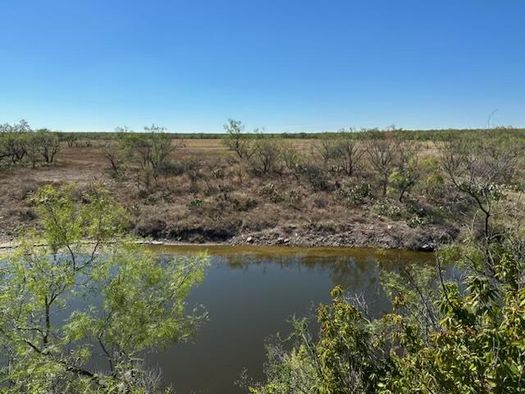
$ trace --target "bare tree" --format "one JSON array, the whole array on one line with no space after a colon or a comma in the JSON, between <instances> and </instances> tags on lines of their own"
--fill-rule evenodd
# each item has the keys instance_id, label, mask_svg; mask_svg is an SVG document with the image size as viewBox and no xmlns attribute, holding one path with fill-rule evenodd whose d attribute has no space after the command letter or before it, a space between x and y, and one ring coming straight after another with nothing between
<instances>
[{"instance_id":1,"label":"bare tree","mask_svg":"<svg viewBox=\"0 0 525 394\"><path fill-rule=\"evenodd\" d=\"M518 148L507 144L496 144L492 141L478 141L456 140L444 144L441 149L441 164L444 171L457 190L469 196L476 204L484 216L483 227L484 239L489 240L491 236L490 220L492 215L494 203L503 197L505 185L510 183L514 175L519 154Z\"/></svg>"},{"instance_id":2,"label":"bare tree","mask_svg":"<svg viewBox=\"0 0 525 394\"><path fill-rule=\"evenodd\" d=\"M265 175L281 172L282 168L281 161L281 152L280 141L274 137L270 137L266 136L262 133L258 133L258 136L254 143L252 153L249 159L249 163L252 169L256 174Z\"/></svg>"},{"instance_id":3,"label":"bare tree","mask_svg":"<svg viewBox=\"0 0 525 394\"><path fill-rule=\"evenodd\" d=\"M399 143L397 140L377 134L368 142L366 150L368 160L373 169L378 175L382 193L383 196L386 196L389 177L395 167L398 155L398 149Z\"/></svg>"}]
</instances>

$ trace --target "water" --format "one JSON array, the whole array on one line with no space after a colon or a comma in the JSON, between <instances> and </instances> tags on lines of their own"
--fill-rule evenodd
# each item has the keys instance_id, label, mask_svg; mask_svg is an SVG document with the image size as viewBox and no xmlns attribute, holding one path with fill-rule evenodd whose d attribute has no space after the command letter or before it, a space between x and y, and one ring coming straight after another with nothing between
<instances>
[{"instance_id":1,"label":"water","mask_svg":"<svg viewBox=\"0 0 525 394\"><path fill-rule=\"evenodd\" d=\"M212 260L203 283L193 290L188 300L189 305L203 304L209 314L209 320L202 325L192 343L174 345L169 348L147 356L148 366L160 369L165 383L173 386L177 393L239 393L243 391L234 385L242 370L246 369L251 377L261 379L265 357L265 342L269 337L278 333L284 336L290 332L289 318L293 315L304 316L311 314L319 303L329 301L329 291L336 285L341 285L351 294L362 296L368 304L370 314L377 316L389 310L389 304L379 285L379 270L394 270L402 264L432 262L434 257L430 254L395 251L380 251L372 249L351 249L347 248L311 249L266 247L262 248L215 246L206 248ZM154 249L163 254L187 254L206 251L204 247L171 247L161 246Z\"/></svg>"}]
</instances>

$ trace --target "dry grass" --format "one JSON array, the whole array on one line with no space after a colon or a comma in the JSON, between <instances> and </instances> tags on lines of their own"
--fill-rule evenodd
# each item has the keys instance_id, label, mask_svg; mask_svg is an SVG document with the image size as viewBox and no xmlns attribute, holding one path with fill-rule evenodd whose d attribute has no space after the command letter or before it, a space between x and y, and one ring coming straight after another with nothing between
<instances>
[{"instance_id":1,"label":"dry grass","mask_svg":"<svg viewBox=\"0 0 525 394\"><path fill-rule=\"evenodd\" d=\"M456 223L448 218L444 219L435 207L416 197L410 200L410 205L379 206L379 200L368 200L356 206L349 206L333 191L314 191L308 183L289 175L277 175L253 178L236 160L219 139L188 139L172 153L171 159L177 163L195 160L194 177L187 173L160 176L148 189L141 183L139 171L131 169L118 178L113 175L101 148L102 141L94 141L86 146L62 147L55 165L33 169L25 167L0 170L0 237L5 240L17 237L26 229L35 225L35 216L32 210L31 195L42 184L74 182L81 187L93 182L103 183L132 214L134 231L143 236L195 242L231 240L236 243L252 234L262 243L273 243L283 237L293 237L294 244L343 245L405 247L418 247L439 235L448 234L453 237L457 232ZM313 155L317 140L291 139L282 141L305 155ZM335 175L332 183L359 182L372 182L366 164L355 178L347 179ZM436 144L426 141L418 143L419 155L436 155ZM420 222L414 209L426 210L424 222Z\"/></svg>"}]
</instances>

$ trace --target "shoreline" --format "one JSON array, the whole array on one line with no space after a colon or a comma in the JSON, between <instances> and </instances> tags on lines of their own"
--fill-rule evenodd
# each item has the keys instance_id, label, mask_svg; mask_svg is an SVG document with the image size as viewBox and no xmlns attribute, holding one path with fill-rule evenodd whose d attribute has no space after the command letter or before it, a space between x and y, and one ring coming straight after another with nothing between
<instances>
[{"instance_id":1,"label":"shoreline","mask_svg":"<svg viewBox=\"0 0 525 394\"><path fill-rule=\"evenodd\" d=\"M418 240L407 238L400 239L395 237L373 232L356 236L347 232L334 233L328 234L315 232L287 234L274 230L253 233L239 234L225 240L215 240L199 238L195 239L150 238L138 236L136 242L145 245L192 247L267 247L300 248L312 249L317 248L335 249L340 248L352 248L393 250L419 252L434 252L437 244L427 235L422 237ZM15 238L8 239L0 237L0 250L15 249L19 244ZM45 246L41 243L34 246Z\"/></svg>"}]
</instances>

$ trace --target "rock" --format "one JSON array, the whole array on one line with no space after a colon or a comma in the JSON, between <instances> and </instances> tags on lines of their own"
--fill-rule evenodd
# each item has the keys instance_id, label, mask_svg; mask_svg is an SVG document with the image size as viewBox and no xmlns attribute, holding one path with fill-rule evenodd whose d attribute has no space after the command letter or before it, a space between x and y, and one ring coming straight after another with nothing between
<instances>
[{"instance_id":1,"label":"rock","mask_svg":"<svg viewBox=\"0 0 525 394\"><path fill-rule=\"evenodd\" d=\"M433 251L434 249L433 245L427 243L422 245L421 245L419 249L420 251L424 251L429 252Z\"/></svg>"},{"instance_id":2,"label":"rock","mask_svg":"<svg viewBox=\"0 0 525 394\"><path fill-rule=\"evenodd\" d=\"M253 241L253 237L249 236L249 238L248 236L246 240L249 244L250 243Z\"/></svg>"},{"instance_id":3,"label":"rock","mask_svg":"<svg viewBox=\"0 0 525 394\"><path fill-rule=\"evenodd\" d=\"M286 244L289 243L289 239L287 238L285 239L284 240L283 242Z\"/></svg>"}]
</instances>

